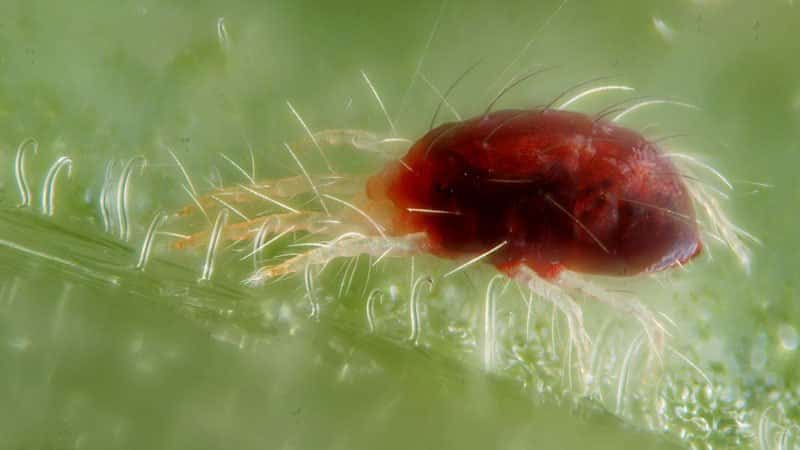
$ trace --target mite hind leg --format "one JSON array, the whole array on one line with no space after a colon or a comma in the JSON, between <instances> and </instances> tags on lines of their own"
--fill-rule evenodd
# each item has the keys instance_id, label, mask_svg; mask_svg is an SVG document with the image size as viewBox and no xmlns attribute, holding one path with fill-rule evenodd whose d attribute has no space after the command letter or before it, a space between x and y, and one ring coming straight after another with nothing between
<instances>
[{"instance_id":1,"label":"mite hind leg","mask_svg":"<svg viewBox=\"0 0 800 450\"><path fill-rule=\"evenodd\" d=\"M337 258L344 257L352 257L364 254L381 258L389 255L393 256L412 255L424 252L427 245L427 236L423 233L417 233L399 237L370 236L358 233L348 232L333 240L322 244L318 247L291 258L275 266L262 267L245 280L246 284L253 286L261 285L266 281L275 277L303 271L307 266L324 265Z\"/></svg>"},{"instance_id":2,"label":"mite hind leg","mask_svg":"<svg viewBox=\"0 0 800 450\"><path fill-rule=\"evenodd\" d=\"M610 307L628 316L636 319L641 325L650 345L651 355L656 357L660 362L665 343L665 338L668 333L662 323L658 320L653 312L637 300L632 298L624 298L602 287L583 279L579 276L569 272L563 272L557 282L567 289L576 291Z\"/></svg>"}]
</instances>

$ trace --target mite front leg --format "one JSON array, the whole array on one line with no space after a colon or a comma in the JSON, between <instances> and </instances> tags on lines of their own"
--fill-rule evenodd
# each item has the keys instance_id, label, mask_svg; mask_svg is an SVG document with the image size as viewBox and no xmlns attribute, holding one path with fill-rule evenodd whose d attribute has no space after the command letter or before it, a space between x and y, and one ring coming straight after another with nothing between
<instances>
[{"instance_id":1,"label":"mite front leg","mask_svg":"<svg viewBox=\"0 0 800 450\"><path fill-rule=\"evenodd\" d=\"M193 203L187 205L180 209L176 215L180 217L190 216L201 208L205 211L236 205L265 205L291 211L293 208L285 202L299 195L312 191L311 185L303 175L283 178L220 188L210 193L204 195L193 197ZM329 175L311 177L315 187L322 192L339 196L352 196L364 182L360 177L348 175Z\"/></svg>"},{"instance_id":2,"label":"mite front leg","mask_svg":"<svg viewBox=\"0 0 800 450\"><path fill-rule=\"evenodd\" d=\"M357 150L393 156L396 151L405 151L413 143L411 140L403 138L381 138L369 131L354 129L330 129L317 132L313 134L313 143L327 147L340 146L348 146Z\"/></svg>"},{"instance_id":3,"label":"mite front leg","mask_svg":"<svg viewBox=\"0 0 800 450\"><path fill-rule=\"evenodd\" d=\"M315 233L325 231L332 227L334 228L342 223L320 212L299 212L294 213L276 214L228 225L223 229L220 237L221 241L240 241L254 238L262 229L266 229L270 234L278 234L288 230ZM209 239L210 231L202 231L193 234L174 243L173 247L177 249L185 249L207 244Z\"/></svg>"},{"instance_id":4,"label":"mite front leg","mask_svg":"<svg viewBox=\"0 0 800 450\"><path fill-rule=\"evenodd\" d=\"M388 237L368 236L358 233L351 232L343 235L317 248L291 258L276 266L264 267L258 270L245 280L246 284L253 286L260 285L272 278L302 271L308 266L317 265L323 265L334 259L342 257L352 257L364 254L377 257L411 255L423 252L427 245L427 236L423 233L417 233L399 237Z\"/></svg>"}]
</instances>

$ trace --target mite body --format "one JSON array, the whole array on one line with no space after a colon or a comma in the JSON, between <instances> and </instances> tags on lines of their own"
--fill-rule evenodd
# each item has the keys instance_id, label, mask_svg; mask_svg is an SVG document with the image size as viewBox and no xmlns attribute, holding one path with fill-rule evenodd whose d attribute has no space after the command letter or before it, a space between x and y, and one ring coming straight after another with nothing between
<instances>
[{"instance_id":1,"label":"mite body","mask_svg":"<svg viewBox=\"0 0 800 450\"><path fill-rule=\"evenodd\" d=\"M555 279L564 269L583 273L624 276L656 271L691 260L702 248L691 197L678 171L656 145L634 131L580 113L556 110L505 110L479 116L469 120L441 125L415 143L401 161L389 163L384 171L369 180L368 195L372 201L385 203L391 211L389 229L394 234L426 233L430 252L441 256L454 257L475 256L502 245L487 258L500 269L512 275L524 264L546 279Z\"/></svg>"}]
</instances>

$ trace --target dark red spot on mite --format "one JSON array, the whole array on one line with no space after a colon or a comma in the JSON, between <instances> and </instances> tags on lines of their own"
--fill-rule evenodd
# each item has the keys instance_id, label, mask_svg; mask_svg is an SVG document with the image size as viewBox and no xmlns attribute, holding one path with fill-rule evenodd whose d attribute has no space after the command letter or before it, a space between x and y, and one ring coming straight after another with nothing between
<instances>
[{"instance_id":1,"label":"dark red spot on mite","mask_svg":"<svg viewBox=\"0 0 800 450\"><path fill-rule=\"evenodd\" d=\"M628 275L656 271L687 262L702 250L690 195L679 173L657 146L635 131L579 113L555 110L505 110L437 127L415 143L401 161L391 163L368 183L369 198L389 205L391 233L426 232L431 242L431 253L447 257L475 256L505 243L487 258L499 269L511 274L523 263L551 280L563 269L591 274Z\"/></svg>"}]
</instances>

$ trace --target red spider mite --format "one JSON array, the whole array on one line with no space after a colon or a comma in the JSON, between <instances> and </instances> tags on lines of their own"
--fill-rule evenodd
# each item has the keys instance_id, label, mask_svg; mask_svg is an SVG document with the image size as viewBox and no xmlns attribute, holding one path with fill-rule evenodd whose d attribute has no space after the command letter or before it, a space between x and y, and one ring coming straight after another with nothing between
<instances>
[{"instance_id":1,"label":"red spider mite","mask_svg":"<svg viewBox=\"0 0 800 450\"><path fill-rule=\"evenodd\" d=\"M652 143L635 131L581 113L548 109L496 111L464 121L439 125L415 143L401 161L388 164L383 172L368 179L369 199L392 204L391 228L392 234L426 233L430 252L447 258L479 255L505 242L489 258L497 268L513 276L521 264L530 267L545 279L555 279L564 269L582 273L626 276L661 270L687 262L699 254L702 248L690 194L671 161Z\"/></svg>"},{"instance_id":2,"label":"red spider mite","mask_svg":"<svg viewBox=\"0 0 800 450\"><path fill-rule=\"evenodd\" d=\"M315 181L300 164L304 175L218 191L194 202L209 205L226 197L223 206L250 201L256 196L284 206L288 213L270 215L221 228L222 238L241 240L289 229L316 233L355 232L360 240L370 237L382 240L385 245L354 245L351 250L342 244L341 254L330 251L324 256L310 252L281 265L260 270L263 278L299 271L302 263L326 262L331 258L360 252L373 253L390 247L403 253L426 252L449 258L469 257L491 252L490 261L499 269L513 277L523 265L532 269L541 277L554 281L564 270L592 274L626 276L658 271L687 262L700 253L702 247L690 193L674 165L655 145L636 132L603 119L576 112L551 109L493 111L474 118L437 126L411 146L407 154L367 180L366 195L349 202L325 193L330 188L341 188L348 180L322 176ZM318 196L325 212L301 211L280 202L275 197L289 199L310 189ZM350 130L332 130L318 134L315 142L341 143L361 132ZM205 242L205 233L198 233L175 244L179 247ZM390 238L414 237L410 247ZM326 205L334 202L345 207L341 215ZM298 163L297 155L287 146Z\"/></svg>"},{"instance_id":3,"label":"red spider mite","mask_svg":"<svg viewBox=\"0 0 800 450\"><path fill-rule=\"evenodd\" d=\"M717 171L687 154L668 155L639 133L604 118L555 108L540 108L487 112L471 119L439 125L414 143L403 157L388 163L382 171L367 178L345 175L314 175L306 169L290 144L283 145L301 171L301 175L258 182L221 189L197 198L183 212L221 208L211 232L197 232L174 243L177 248L209 244L204 274L210 273L217 244L224 240L253 241L253 255L289 232L302 232L320 239L279 263L259 268L244 281L251 286L291 273L305 272L307 290L312 267L323 267L334 258L373 255L376 263L387 256L426 254L455 259L471 259L443 276L448 276L481 259L491 262L497 269L530 288L533 293L555 305L566 315L571 338L584 356L591 345L574 294L579 293L626 313L641 322L653 349L662 347L664 329L651 311L632 298L622 296L584 278L580 274L628 277L684 265L703 251L695 208L704 214L704 232L727 245L747 268L750 255L740 236L751 237L727 218L710 186L697 182L688 165L710 171L730 188L730 183ZM341 129L312 132L294 108L289 106L326 162L323 147L336 145L381 153L383 144L407 141L399 138L381 139L366 131ZM267 205L274 209L252 217L238 208ZM225 225L228 209L244 220ZM301 195L316 197L302 206L296 204ZM644 101L625 110L630 111L643 105L670 101ZM686 165L677 168L673 155ZM569 103L599 87L572 98Z\"/></svg>"}]
</instances>

